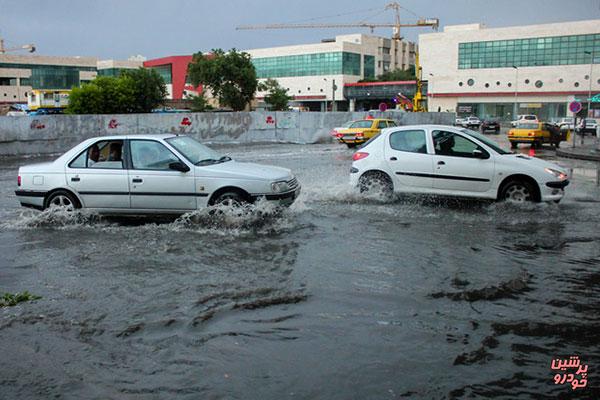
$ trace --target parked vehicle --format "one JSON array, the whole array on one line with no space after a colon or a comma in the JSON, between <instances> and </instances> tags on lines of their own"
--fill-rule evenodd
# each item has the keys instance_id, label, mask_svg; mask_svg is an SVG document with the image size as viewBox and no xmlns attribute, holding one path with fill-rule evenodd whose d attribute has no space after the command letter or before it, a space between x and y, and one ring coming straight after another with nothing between
<instances>
[{"instance_id":1,"label":"parked vehicle","mask_svg":"<svg viewBox=\"0 0 600 400\"><path fill-rule=\"evenodd\" d=\"M566 118L561 118L557 123L560 128L565 128L569 130L573 130L574 128L574 121L572 117L564 117Z\"/></svg>"},{"instance_id":2,"label":"parked vehicle","mask_svg":"<svg viewBox=\"0 0 600 400\"><path fill-rule=\"evenodd\" d=\"M491 131L497 134L500 132L500 124L498 120L494 119L488 119L482 121L481 126L480 128L482 133L483 133Z\"/></svg>"},{"instance_id":3,"label":"parked vehicle","mask_svg":"<svg viewBox=\"0 0 600 400\"><path fill-rule=\"evenodd\" d=\"M456 118L455 121L454 125L457 126L462 126L464 119L462 118Z\"/></svg>"},{"instance_id":4,"label":"parked vehicle","mask_svg":"<svg viewBox=\"0 0 600 400\"><path fill-rule=\"evenodd\" d=\"M569 183L567 172L555 164L526 155L509 153L501 148L493 141L481 134L471 130L449 126L425 125L416 125L386 129L380 135L354 154L350 177L350 185L359 188L361 192L380 191L387 196L393 193L411 193L514 201L519 202L560 201L564 194L564 189Z\"/></svg>"},{"instance_id":5,"label":"parked vehicle","mask_svg":"<svg viewBox=\"0 0 600 400\"><path fill-rule=\"evenodd\" d=\"M518 115L516 120L512 121L511 124L512 127L516 127L518 123L524 122L539 123L538 117L535 115Z\"/></svg>"},{"instance_id":6,"label":"parked vehicle","mask_svg":"<svg viewBox=\"0 0 600 400\"><path fill-rule=\"evenodd\" d=\"M52 162L24 166L19 168L17 198L23 206L44 209L51 207L82 208L108 214L180 214L208 206L223 203L251 203L260 198L284 205L290 205L300 193L300 185L290 170L278 167L237 162L212 150L188 136L162 134L156 135L115 136L91 138L79 144Z\"/></svg>"},{"instance_id":7,"label":"parked vehicle","mask_svg":"<svg viewBox=\"0 0 600 400\"><path fill-rule=\"evenodd\" d=\"M335 136L338 141L345 144L350 148L352 148L358 145L366 142L380 133L382 129L396 126L395 121L387 119L380 119L377 118L373 119L368 119L353 121L347 128L336 130Z\"/></svg>"},{"instance_id":8,"label":"parked vehicle","mask_svg":"<svg viewBox=\"0 0 600 400\"><path fill-rule=\"evenodd\" d=\"M596 120L592 118L585 118L578 122L578 131L584 134L588 133L589 134L595 135L598 124Z\"/></svg>"},{"instance_id":9,"label":"parked vehicle","mask_svg":"<svg viewBox=\"0 0 600 400\"><path fill-rule=\"evenodd\" d=\"M520 122L516 127L509 130L508 135L508 139L511 144L511 148L516 148L520 142L529 144L533 147L539 147L546 143L549 143L555 147L559 147L561 141L567 140L568 131L551 124L545 123Z\"/></svg>"},{"instance_id":10,"label":"parked vehicle","mask_svg":"<svg viewBox=\"0 0 600 400\"><path fill-rule=\"evenodd\" d=\"M465 118L460 125L466 128L479 129L480 125L481 125L481 121L478 117L472 116Z\"/></svg>"}]
</instances>

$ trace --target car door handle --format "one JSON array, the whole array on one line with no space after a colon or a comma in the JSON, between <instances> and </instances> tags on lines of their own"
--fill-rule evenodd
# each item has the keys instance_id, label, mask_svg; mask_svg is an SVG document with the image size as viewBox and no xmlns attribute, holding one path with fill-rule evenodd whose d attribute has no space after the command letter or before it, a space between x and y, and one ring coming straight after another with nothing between
<instances>
[{"instance_id":1,"label":"car door handle","mask_svg":"<svg viewBox=\"0 0 600 400\"><path fill-rule=\"evenodd\" d=\"M133 178L132 181L134 183L142 183L143 181L143 179L139 178Z\"/></svg>"},{"instance_id":2,"label":"car door handle","mask_svg":"<svg viewBox=\"0 0 600 400\"><path fill-rule=\"evenodd\" d=\"M71 180L73 182L79 182L80 180L80 178L78 177L72 177Z\"/></svg>"},{"instance_id":3,"label":"car door handle","mask_svg":"<svg viewBox=\"0 0 600 400\"><path fill-rule=\"evenodd\" d=\"M390 161L397 161L397 158L396 157L392 157L391 156Z\"/></svg>"},{"instance_id":4,"label":"car door handle","mask_svg":"<svg viewBox=\"0 0 600 400\"><path fill-rule=\"evenodd\" d=\"M438 160L437 165L445 165L445 162L443 161L439 161Z\"/></svg>"}]
</instances>

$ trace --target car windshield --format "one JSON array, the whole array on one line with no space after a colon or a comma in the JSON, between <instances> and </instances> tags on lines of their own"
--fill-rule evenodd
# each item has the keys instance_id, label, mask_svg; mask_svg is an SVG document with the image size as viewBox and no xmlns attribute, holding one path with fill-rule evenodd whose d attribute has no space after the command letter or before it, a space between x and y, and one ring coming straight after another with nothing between
<instances>
[{"instance_id":1,"label":"car windshield","mask_svg":"<svg viewBox=\"0 0 600 400\"><path fill-rule=\"evenodd\" d=\"M517 126L518 129L538 129L538 124L536 123L519 123Z\"/></svg>"},{"instance_id":2,"label":"car windshield","mask_svg":"<svg viewBox=\"0 0 600 400\"><path fill-rule=\"evenodd\" d=\"M352 123L350 126L350 128L371 128L373 121L371 120L360 120L362 121L357 121Z\"/></svg>"},{"instance_id":3,"label":"car windshield","mask_svg":"<svg viewBox=\"0 0 600 400\"><path fill-rule=\"evenodd\" d=\"M505 150L500 147L493 141L487 137L477 132L468 129L464 129L460 131L476 139L485 144L499 154L503 155L507 154L511 154L512 153Z\"/></svg>"},{"instance_id":4,"label":"car windshield","mask_svg":"<svg viewBox=\"0 0 600 400\"><path fill-rule=\"evenodd\" d=\"M537 120L537 117L533 115L525 115L523 118L523 119L528 120Z\"/></svg>"},{"instance_id":5,"label":"car windshield","mask_svg":"<svg viewBox=\"0 0 600 400\"><path fill-rule=\"evenodd\" d=\"M231 160L231 157L224 156L188 136L178 136L166 139L166 141L191 162L196 165L207 165Z\"/></svg>"}]
</instances>

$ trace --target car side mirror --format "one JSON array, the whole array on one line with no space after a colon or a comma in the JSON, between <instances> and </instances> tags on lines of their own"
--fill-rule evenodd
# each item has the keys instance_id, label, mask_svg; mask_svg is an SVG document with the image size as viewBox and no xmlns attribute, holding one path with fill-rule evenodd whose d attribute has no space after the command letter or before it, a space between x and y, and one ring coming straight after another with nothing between
<instances>
[{"instance_id":1,"label":"car side mirror","mask_svg":"<svg viewBox=\"0 0 600 400\"><path fill-rule=\"evenodd\" d=\"M190 169L187 165L179 161L177 162L173 162L169 164L169 169L178 171L183 172L188 172Z\"/></svg>"},{"instance_id":2,"label":"car side mirror","mask_svg":"<svg viewBox=\"0 0 600 400\"><path fill-rule=\"evenodd\" d=\"M489 158L489 155L485 153L482 150L476 149L472 152L474 158L485 159Z\"/></svg>"}]
</instances>

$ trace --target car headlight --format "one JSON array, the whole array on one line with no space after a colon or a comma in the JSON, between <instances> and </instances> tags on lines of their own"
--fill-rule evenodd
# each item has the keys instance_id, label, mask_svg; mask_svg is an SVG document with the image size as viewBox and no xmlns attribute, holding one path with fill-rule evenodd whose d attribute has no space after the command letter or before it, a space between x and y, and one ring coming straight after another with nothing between
<instances>
[{"instance_id":1,"label":"car headlight","mask_svg":"<svg viewBox=\"0 0 600 400\"><path fill-rule=\"evenodd\" d=\"M279 181L277 182L273 182L271 185L272 191L276 193L281 193L290 190L290 187L287 181Z\"/></svg>"},{"instance_id":2,"label":"car headlight","mask_svg":"<svg viewBox=\"0 0 600 400\"><path fill-rule=\"evenodd\" d=\"M567 179L568 175L563 172L550 168L545 168L545 172L546 172L552 175L561 180Z\"/></svg>"}]
</instances>

